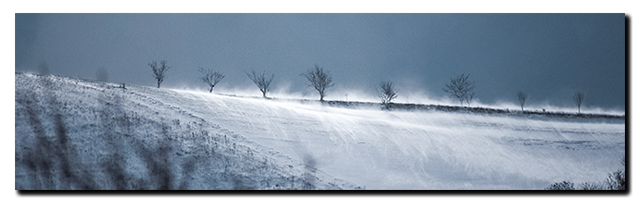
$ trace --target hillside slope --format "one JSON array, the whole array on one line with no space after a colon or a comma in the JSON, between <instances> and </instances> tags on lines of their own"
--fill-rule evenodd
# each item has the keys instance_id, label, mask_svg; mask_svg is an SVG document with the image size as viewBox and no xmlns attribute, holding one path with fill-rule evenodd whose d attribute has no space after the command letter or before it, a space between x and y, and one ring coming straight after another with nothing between
<instances>
[{"instance_id":1,"label":"hillside slope","mask_svg":"<svg viewBox=\"0 0 640 203\"><path fill-rule=\"evenodd\" d=\"M125 90L114 84L51 76L40 76L16 73L15 140L15 186L16 190L51 189L236 189L360 189L345 181L325 178L322 173L307 174L307 170L299 163L269 148L251 142L240 135L217 125L218 120L206 120L148 95L172 90L156 90L146 87L129 87Z\"/></svg>"},{"instance_id":2,"label":"hillside slope","mask_svg":"<svg viewBox=\"0 0 640 203\"><path fill-rule=\"evenodd\" d=\"M317 102L301 102L232 97L206 93L132 86L123 89L114 84L51 76L46 77L16 73L16 189L516 189L541 189L554 182L565 180L576 182L599 181L620 166L620 158L625 155L625 123L619 119L546 119L432 111L386 111L374 108L339 108Z\"/></svg>"}]
</instances>

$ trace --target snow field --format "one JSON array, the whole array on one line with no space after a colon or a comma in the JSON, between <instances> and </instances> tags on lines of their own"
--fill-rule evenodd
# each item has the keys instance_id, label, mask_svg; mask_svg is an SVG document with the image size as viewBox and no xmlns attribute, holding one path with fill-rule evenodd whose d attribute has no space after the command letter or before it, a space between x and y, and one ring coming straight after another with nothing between
<instances>
[{"instance_id":1,"label":"snow field","mask_svg":"<svg viewBox=\"0 0 640 203\"><path fill-rule=\"evenodd\" d=\"M92 185L100 189L272 189L542 189L550 184L564 180L575 182L591 182L604 179L607 174L621 167L619 158L625 155L625 121L594 119L545 119L431 111L386 111L374 108L349 109L332 107L319 103L233 97L200 92L161 89L128 85L125 91L115 84L94 82L50 76L48 81L29 74L16 74L16 189L60 188ZM57 151L40 143L59 143L58 134L66 135L81 161L72 164L75 176L93 176L91 184L70 181L58 172L46 173L43 168L54 169L70 157L54 156L53 160L61 160L48 167L44 164L30 164L27 159L42 160L32 154L36 151ZM55 116L61 115L67 133L58 133ZM44 140L36 131L44 128ZM53 184L46 184L47 180L55 180ZM122 181L117 177L125 177L128 181Z\"/></svg>"},{"instance_id":2,"label":"snow field","mask_svg":"<svg viewBox=\"0 0 640 203\"><path fill-rule=\"evenodd\" d=\"M320 104L301 104L293 102L274 101L257 98L238 98L182 91L166 92L166 95L152 94L164 98L180 98L178 105L200 117L220 121L221 128L230 129L258 143L269 146L302 162L309 155L314 158L317 169L364 186L368 189L540 189L553 182L568 179L578 182L595 181L592 177L602 177L619 167L619 158L624 156L624 123L620 121L602 122L598 119L593 123L588 121L568 122L563 119L535 119L438 112L400 112L363 109L347 109L327 107Z\"/></svg>"}]
</instances>

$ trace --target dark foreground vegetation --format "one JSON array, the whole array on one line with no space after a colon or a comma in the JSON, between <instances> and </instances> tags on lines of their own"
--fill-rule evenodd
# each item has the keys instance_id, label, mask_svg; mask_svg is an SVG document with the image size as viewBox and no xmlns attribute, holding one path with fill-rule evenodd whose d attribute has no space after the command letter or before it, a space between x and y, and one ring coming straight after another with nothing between
<instances>
[{"instance_id":1,"label":"dark foreground vegetation","mask_svg":"<svg viewBox=\"0 0 640 203\"><path fill-rule=\"evenodd\" d=\"M555 183L550 185L545 188L547 190L626 190L626 169L621 169L609 174L607 178L603 181L599 182L587 182L579 184L576 187L573 182L568 181L564 181ZM622 157L622 162L623 168L625 165L625 161Z\"/></svg>"}]
</instances>

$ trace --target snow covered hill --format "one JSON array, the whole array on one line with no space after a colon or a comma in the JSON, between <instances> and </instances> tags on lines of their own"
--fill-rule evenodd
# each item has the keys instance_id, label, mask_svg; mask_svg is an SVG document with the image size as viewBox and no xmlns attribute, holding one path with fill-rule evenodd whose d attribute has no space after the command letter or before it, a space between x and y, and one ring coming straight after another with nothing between
<instances>
[{"instance_id":1,"label":"snow covered hill","mask_svg":"<svg viewBox=\"0 0 640 203\"><path fill-rule=\"evenodd\" d=\"M563 119L431 111L390 111L372 107L342 108L318 102L235 97L206 93L127 85L125 90L116 84L53 76L40 76L16 72L15 113L16 130L15 139L15 187L19 190L43 189L542 189L552 183L567 180L574 182L592 182L604 179L608 174L621 167L619 159L625 155L625 119Z\"/></svg>"}]
</instances>

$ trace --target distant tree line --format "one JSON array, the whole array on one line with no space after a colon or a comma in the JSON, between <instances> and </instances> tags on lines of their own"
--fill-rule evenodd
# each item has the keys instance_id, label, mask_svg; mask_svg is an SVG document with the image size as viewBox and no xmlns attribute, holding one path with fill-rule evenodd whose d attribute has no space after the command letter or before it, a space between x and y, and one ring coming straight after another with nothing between
<instances>
[{"instance_id":1,"label":"distant tree line","mask_svg":"<svg viewBox=\"0 0 640 203\"><path fill-rule=\"evenodd\" d=\"M476 95L474 91L476 82L469 80L470 74L462 74L456 77L450 79L449 84L448 82L442 90L452 98L459 100L461 107L465 101L469 107ZM309 86L312 87L319 93L320 101L323 101L327 94L327 89L334 85L330 72L315 64L313 68L299 74L309 81ZM244 74L258 87L264 98L267 98L267 94L269 90L270 85L274 78L274 73L269 78L264 70L261 74L252 69ZM379 83L380 90L376 89L377 96L383 105L388 109L393 99L397 98L398 94L398 90L391 81L383 81ZM198 70L201 74L200 79L207 84L210 94L214 88L225 76L223 73L210 69L199 68ZM152 70L154 79L156 79L158 89L164 80L166 73L171 67L168 66L166 60L162 60L159 65L155 60L148 64ZM578 109L579 115L585 97L584 93L580 92L575 92L572 98ZM516 95L522 111L524 111L524 106L529 96L525 92L519 91Z\"/></svg>"}]
</instances>

